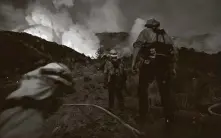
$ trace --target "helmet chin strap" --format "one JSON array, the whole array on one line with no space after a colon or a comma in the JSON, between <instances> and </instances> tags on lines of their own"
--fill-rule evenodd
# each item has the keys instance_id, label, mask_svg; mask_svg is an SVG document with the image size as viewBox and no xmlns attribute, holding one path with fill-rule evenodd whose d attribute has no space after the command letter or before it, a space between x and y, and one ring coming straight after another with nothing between
<instances>
[{"instance_id":1,"label":"helmet chin strap","mask_svg":"<svg viewBox=\"0 0 221 138\"><path fill-rule=\"evenodd\" d=\"M152 28L155 32L159 27L152 27Z\"/></svg>"}]
</instances>

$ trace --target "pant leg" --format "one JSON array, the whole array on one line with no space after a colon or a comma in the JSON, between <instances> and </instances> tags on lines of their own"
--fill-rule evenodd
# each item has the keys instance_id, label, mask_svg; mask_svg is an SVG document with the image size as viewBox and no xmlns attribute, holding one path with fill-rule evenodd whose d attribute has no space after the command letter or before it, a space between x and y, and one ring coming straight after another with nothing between
<instances>
[{"instance_id":1,"label":"pant leg","mask_svg":"<svg viewBox=\"0 0 221 138\"><path fill-rule=\"evenodd\" d=\"M115 93L114 89L112 85L108 86L109 100L109 107L111 110L114 106L114 103Z\"/></svg>"},{"instance_id":2,"label":"pant leg","mask_svg":"<svg viewBox=\"0 0 221 138\"><path fill-rule=\"evenodd\" d=\"M147 88L148 88L150 83L152 82L154 78L154 74L150 68L151 67L145 66L143 67L141 67L139 77L138 95L139 101L139 112L140 118L142 122L145 122L145 120L149 107L148 103L148 99Z\"/></svg>"},{"instance_id":3,"label":"pant leg","mask_svg":"<svg viewBox=\"0 0 221 138\"><path fill-rule=\"evenodd\" d=\"M161 96L161 101L162 105L164 108L164 115L166 119L174 120L172 119L174 119L175 103L174 98L173 100L171 85L170 87L171 83L169 78L170 77L164 74L160 73L159 73L157 77L157 82L159 87L159 91Z\"/></svg>"},{"instance_id":4,"label":"pant leg","mask_svg":"<svg viewBox=\"0 0 221 138\"><path fill-rule=\"evenodd\" d=\"M127 95L130 95L129 90L128 92L127 87L126 80L123 85L123 89Z\"/></svg>"},{"instance_id":5,"label":"pant leg","mask_svg":"<svg viewBox=\"0 0 221 138\"><path fill-rule=\"evenodd\" d=\"M121 111L122 110L124 109L124 101L123 92L122 94L123 89L116 89L116 97L118 101L118 105Z\"/></svg>"}]
</instances>

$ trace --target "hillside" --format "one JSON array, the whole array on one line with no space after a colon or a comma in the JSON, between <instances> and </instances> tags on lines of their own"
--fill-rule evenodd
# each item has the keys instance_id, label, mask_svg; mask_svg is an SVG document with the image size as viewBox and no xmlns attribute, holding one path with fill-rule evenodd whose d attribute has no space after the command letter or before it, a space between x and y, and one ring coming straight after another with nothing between
<instances>
[{"instance_id":1,"label":"hillside","mask_svg":"<svg viewBox=\"0 0 221 138\"><path fill-rule=\"evenodd\" d=\"M93 60L80 54L69 48L52 42L48 42L40 38L23 33L18 33L6 31L0 33L0 53L1 57L0 80L1 80L0 84L1 98L4 98L6 95L17 87L16 82L22 74L53 61L59 61L64 63L70 67L73 72L73 79L75 80L77 93L71 94L63 97L64 103L91 103L99 105L103 107L107 107L107 90L103 88L103 79L102 72L97 69L100 63L100 60ZM219 53L212 55L185 48L179 48L179 54L178 69L177 73L178 75L174 89L176 93L177 101L179 108L185 111L178 114L178 118L181 120L176 127L174 138L175 138L181 135L185 138L194 137L198 132L195 125L191 122L193 117L198 116L198 111L206 113L205 111L198 107L192 107L197 103L206 107L210 104L214 102L214 97L221 97L221 93L220 82L221 82L220 63L221 53ZM63 107L55 114L50 117L46 126L47 138L63 138L76 137L87 138L91 137L104 138L117 138L132 137L133 135L121 125L108 116L94 108ZM127 82L127 88L130 94L131 95L124 93L126 106L126 110L122 113L116 110L115 113L132 126L137 127L136 121L137 109L137 86L138 80L136 75L129 74L129 78ZM154 117L151 122L147 127L147 132L153 137L164 138L161 128L163 122L161 118L162 116L161 107L152 110ZM110 48L117 44L127 40L129 34L121 32L123 33L104 33L97 34L101 40L101 44L105 47ZM209 138L213 132L216 136L220 137L219 132L213 124L217 124L217 120L212 118L213 120L208 122L211 118L207 116L204 120L205 126L199 135L202 138ZM131 61L129 57L124 59L129 69ZM189 96L190 98L185 101L185 97ZM197 97L202 97L205 99L197 99Z\"/></svg>"},{"instance_id":2,"label":"hillside","mask_svg":"<svg viewBox=\"0 0 221 138\"><path fill-rule=\"evenodd\" d=\"M75 63L87 64L85 63L91 59L83 55L65 46L62 46L52 42L49 42L40 38L25 33L21 33L6 31L0 31L0 57L1 55L0 61L1 65L0 72L0 90L3 95L11 90L12 86L14 86L16 81L18 81L20 76L25 73L50 62L56 61L64 63L74 70L75 67Z\"/></svg>"}]
</instances>

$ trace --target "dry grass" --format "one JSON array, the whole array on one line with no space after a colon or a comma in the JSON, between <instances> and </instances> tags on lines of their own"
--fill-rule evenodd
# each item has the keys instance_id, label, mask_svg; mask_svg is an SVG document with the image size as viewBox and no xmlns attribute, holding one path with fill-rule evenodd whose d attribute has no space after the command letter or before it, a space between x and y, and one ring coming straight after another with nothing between
<instances>
[{"instance_id":1,"label":"dry grass","mask_svg":"<svg viewBox=\"0 0 221 138\"><path fill-rule=\"evenodd\" d=\"M119 138L126 137L128 138L133 137L133 134L129 131L121 124L111 117L96 109L97 108L85 107L61 107L58 112L49 119L46 127L47 133L46 137L61 138L76 137L87 138L91 137L100 138ZM88 67L83 68L81 73L82 73L81 77L75 78L75 88L77 93L69 95L64 98L64 103L68 104L81 103L95 104L106 108L108 103L108 95L107 90L103 88L103 77L102 72L97 71L93 65ZM134 120L135 114L134 112L133 115L129 109L124 114L116 109L114 112L115 114L131 125L136 127L136 124ZM132 104L127 107L132 109L136 107L136 97L127 97L126 102ZM136 88L130 88L131 91ZM127 85L131 87L133 85ZM136 112L136 109L133 110Z\"/></svg>"}]
</instances>

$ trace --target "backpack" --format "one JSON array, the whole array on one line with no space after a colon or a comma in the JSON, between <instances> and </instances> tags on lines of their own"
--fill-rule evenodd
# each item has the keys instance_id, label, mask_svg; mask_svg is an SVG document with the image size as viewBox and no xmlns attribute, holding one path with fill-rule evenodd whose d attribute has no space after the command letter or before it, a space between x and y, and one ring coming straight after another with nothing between
<instances>
[{"instance_id":1,"label":"backpack","mask_svg":"<svg viewBox=\"0 0 221 138\"><path fill-rule=\"evenodd\" d=\"M163 65L167 64L171 62L173 57L173 45L171 44L167 44L166 45L164 36L165 32L164 30L157 30L156 32L155 30L156 36L156 41L150 44L144 44L141 48L139 52L140 57L144 60L148 60L151 62L149 63L156 61L154 62L161 63ZM163 38L164 42L159 42L158 40L160 34Z\"/></svg>"},{"instance_id":2,"label":"backpack","mask_svg":"<svg viewBox=\"0 0 221 138\"><path fill-rule=\"evenodd\" d=\"M112 63L114 71L114 74L112 75L116 76L120 76L120 67L119 69L120 65L120 62L118 61L114 61L110 62Z\"/></svg>"},{"instance_id":3,"label":"backpack","mask_svg":"<svg viewBox=\"0 0 221 138\"><path fill-rule=\"evenodd\" d=\"M113 61L111 62L113 66L113 70L114 72L111 77L111 83L113 83L117 85L119 85L119 88L122 84L123 86L123 84L126 80L126 73L124 69L123 68L123 72L121 72L121 67L120 67L122 63L120 62L122 61Z\"/></svg>"}]
</instances>

